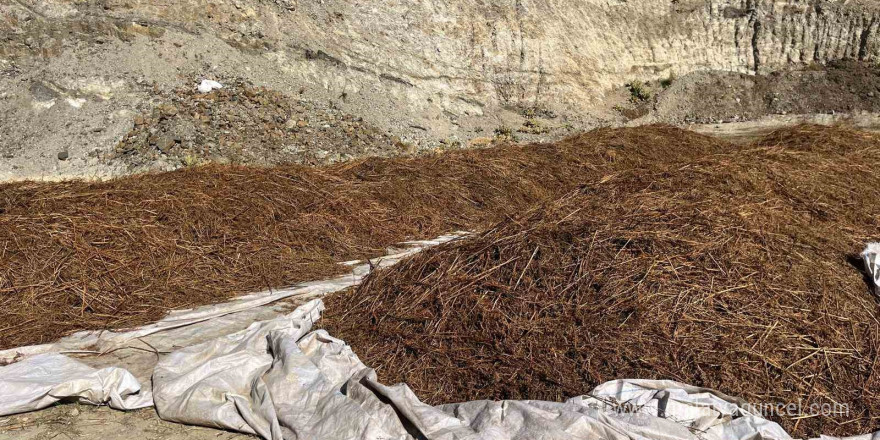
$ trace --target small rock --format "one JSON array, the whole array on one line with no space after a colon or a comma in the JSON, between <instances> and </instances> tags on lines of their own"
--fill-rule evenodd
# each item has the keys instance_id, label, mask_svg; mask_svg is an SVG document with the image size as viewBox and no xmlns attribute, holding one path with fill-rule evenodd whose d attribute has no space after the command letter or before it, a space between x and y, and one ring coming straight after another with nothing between
<instances>
[{"instance_id":1,"label":"small rock","mask_svg":"<svg viewBox=\"0 0 880 440\"><path fill-rule=\"evenodd\" d=\"M145 124L146 120L145 119L142 115L137 115L139 116L135 116L134 120L134 124L137 126L141 126Z\"/></svg>"},{"instance_id":2,"label":"small rock","mask_svg":"<svg viewBox=\"0 0 880 440\"><path fill-rule=\"evenodd\" d=\"M165 105L161 107L161 111L164 117L172 117L178 114L178 112L177 108L172 105L168 104L170 105Z\"/></svg>"},{"instance_id":3,"label":"small rock","mask_svg":"<svg viewBox=\"0 0 880 440\"><path fill-rule=\"evenodd\" d=\"M167 154L170 150L176 143L172 136L163 135L159 137L156 143L157 148L162 152Z\"/></svg>"},{"instance_id":4,"label":"small rock","mask_svg":"<svg viewBox=\"0 0 880 440\"><path fill-rule=\"evenodd\" d=\"M69 157L69 152L66 150L62 150L64 151L59 152L57 156L59 160L61 160L63 161L68 159Z\"/></svg>"},{"instance_id":5,"label":"small rock","mask_svg":"<svg viewBox=\"0 0 880 440\"><path fill-rule=\"evenodd\" d=\"M80 413L79 409L74 406L70 411L69 414L71 417L75 417L79 415Z\"/></svg>"}]
</instances>

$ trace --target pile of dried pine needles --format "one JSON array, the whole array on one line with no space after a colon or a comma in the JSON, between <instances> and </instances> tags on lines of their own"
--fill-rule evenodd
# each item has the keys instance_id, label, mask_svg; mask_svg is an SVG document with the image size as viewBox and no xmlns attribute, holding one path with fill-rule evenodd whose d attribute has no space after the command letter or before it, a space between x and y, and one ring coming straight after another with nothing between
<instances>
[{"instance_id":1,"label":"pile of dried pine needles","mask_svg":"<svg viewBox=\"0 0 880 440\"><path fill-rule=\"evenodd\" d=\"M389 269L375 272L356 290L330 297L323 324L333 335L347 341L366 364L376 368L384 383L407 382L423 400L435 404L478 399L544 399L557 401L586 393L600 382L622 378L673 379L742 397L753 403L795 403L805 410L800 416L768 414L796 436L865 434L880 429L880 304L867 285L856 256L867 241L880 239L880 185L880 138L838 128L803 126L779 131L750 146L721 146L704 139L667 130L649 144L627 132L603 132L606 155L630 164L583 173L580 188L559 199L501 221L482 233L426 251ZM632 159L651 147L669 152L653 161ZM840 413L824 415L809 412L825 402ZM699 151L694 155L680 153L681 149Z\"/></svg>"},{"instance_id":2,"label":"pile of dried pine needles","mask_svg":"<svg viewBox=\"0 0 880 440\"><path fill-rule=\"evenodd\" d=\"M624 377L669 378L711 387L758 402L838 403L848 405L848 414L776 418L795 435L854 434L880 429L880 325L877 302L859 272L854 254L880 234L880 190L875 181L880 162L880 140L871 135L839 128L804 126L781 130L753 145L738 146L668 126L597 130L558 143L442 153L418 158L374 159L322 168L256 168L215 166L101 182L17 183L0 185L0 348L49 341L74 330L129 327L161 318L168 310L220 301L238 294L333 275L345 270L334 262L377 255L387 246L409 238L428 238L456 229L483 230L480 234L436 248L372 276L358 290L329 298L327 324L389 382L406 381L427 401L436 403L478 398L560 399L584 393L602 381Z\"/></svg>"},{"instance_id":3,"label":"pile of dried pine needles","mask_svg":"<svg viewBox=\"0 0 880 440\"><path fill-rule=\"evenodd\" d=\"M475 151L459 151L418 158L374 159L322 168L290 167L276 168L210 167L122 178L105 182L29 182L0 184L0 349L49 341L75 330L131 327L161 318L168 310L221 301L234 295L333 275L345 270L334 262L380 255L385 247L409 238L430 238L453 230L480 228L542 202L560 197L590 176L612 167L621 169L657 160L666 154L699 154L688 150L695 142L723 149L724 143L669 127L653 127L636 130L602 130L552 145L511 146ZM626 141L645 150L624 160L614 160L614 149ZM683 147L653 148L674 139Z\"/></svg>"}]
</instances>

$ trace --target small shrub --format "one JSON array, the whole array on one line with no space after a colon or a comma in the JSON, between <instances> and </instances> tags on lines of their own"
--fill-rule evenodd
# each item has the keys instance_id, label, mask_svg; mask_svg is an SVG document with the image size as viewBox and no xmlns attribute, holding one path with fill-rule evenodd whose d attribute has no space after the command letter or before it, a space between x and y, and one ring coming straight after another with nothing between
<instances>
[{"instance_id":1,"label":"small shrub","mask_svg":"<svg viewBox=\"0 0 880 440\"><path fill-rule=\"evenodd\" d=\"M201 163L201 159L195 154L191 152L186 152L183 156L181 160L182 165L187 168L195 167Z\"/></svg>"},{"instance_id":2,"label":"small shrub","mask_svg":"<svg viewBox=\"0 0 880 440\"><path fill-rule=\"evenodd\" d=\"M497 141L510 141L514 142L518 141L518 139L511 128L503 125L498 127L494 131L495 137Z\"/></svg>"},{"instance_id":3,"label":"small shrub","mask_svg":"<svg viewBox=\"0 0 880 440\"><path fill-rule=\"evenodd\" d=\"M527 119L523 124L517 131L521 133L538 134L543 134L549 132L549 128L542 123L538 120L534 119Z\"/></svg>"},{"instance_id":4,"label":"small shrub","mask_svg":"<svg viewBox=\"0 0 880 440\"><path fill-rule=\"evenodd\" d=\"M448 139L443 139L438 142L445 148L448 149L459 149L462 147L462 143L458 140L454 139L450 139L446 138Z\"/></svg>"},{"instance_id":5,"label":"small shrub","mask_svg":"<svg viewBox=\"0 0 880 440\"><path fill-rule=\"evenodd\" d=\"M551 110L543 107L544 106L534 105L536 106L524 107L518 107L518 113L522 116L530 119L538 117L549 119L555 119L558 115Z\"/></svg>"},{"instance_id":6,"label":"small shrub","mask_svg":"<svg viewBox=\"0 0 880 440\"><path fill-rule=\"evenodd\" d=\"M651 99L652 95L651 91L648 88L643 82L638 80L635 80L625 85L629 90L631 95L631 99L635 102L642 102Z\"/></svg>"},{"instance_id":7,"label":"small shrub","mask_svg":"<svg viewBox=\"0 0 880 440\"><path fill-rule=\"evenodd\" d=\"M503 126L496 127L494 131L495 136L498 137L504 136L505 137L509 137L513 135L513 132L511 128L501 125Z\"/></svg>"}]
</instances>

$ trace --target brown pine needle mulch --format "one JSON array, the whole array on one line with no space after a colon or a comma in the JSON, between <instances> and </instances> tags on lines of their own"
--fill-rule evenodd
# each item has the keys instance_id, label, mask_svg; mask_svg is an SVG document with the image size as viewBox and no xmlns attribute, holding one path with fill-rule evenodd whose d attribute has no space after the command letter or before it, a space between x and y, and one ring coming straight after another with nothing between
<instances>
[{"instance_id":1,"label":"brown pine needle mulch","mask_svg":"<svg viewBox=\"0 0 880 440\"><path fill-rule=\"evenodd\" d=\"M0 349L49 341L76 330L132 327L161 318L168 310L221 301L234 295L333 275L344 270L334 262L380 255L385 247L410 238L429 238L458 229L476 229L525 210L538 202L556 199L592 176L660 160L671 161L729 147L723 142L673 128L660 126L637 129L596 131L557 144L501 147L476 151L462 151L417 158L375 159L323 168L287 167L277 168L213 167L123 178L106 182L16 183L0 185ZM625 157L614 157L625 146L631 150Z\"/></svg>"},{"instance_id":2,"label":"brown pine needle mulch","mask_svg":"<svg viewBox=\"0 0 880 440\"><path fill-rule=\"evenodd\" d=\"M366 364L376 368L383 383L407 382L422 399L433 404L480 399L563 399L587 393L597 384L619 378L671 379L708 387L758 403L799 403L807 412L812 404L847 405L848 413L827 416L773 417L795 436L852 435L880 431L880 301L870 292L855 256L867 241L880 239L880 140L872 135L835 128L803 126L777 132L751 146L716 150L689 160L672 156L636 167L610 168L583 175L583 187L562 198L498 223L479 234L422 253L394 267L371 274L357 290L328 297L323 325L335 336L346 340ZM653 145L621 143L616 155L620 161L639 148L661 148L678 138L674 135Z\"/></svg>"}]
</instances>

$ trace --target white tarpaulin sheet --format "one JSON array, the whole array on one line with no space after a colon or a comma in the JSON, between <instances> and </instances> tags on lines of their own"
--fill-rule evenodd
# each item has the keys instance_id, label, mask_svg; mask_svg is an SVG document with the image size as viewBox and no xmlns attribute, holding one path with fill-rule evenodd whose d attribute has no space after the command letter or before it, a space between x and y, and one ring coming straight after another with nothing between
<instances>
[{"instance_id":1,"label":"white tarpaulin sheet","mask_svg":"<svg viewBox=\"0 0 880 440\"><path fill-rule=\"evenodd\" d=\"M434 407L421 403L405 384L387 387L377 382L374 372L364 365L343 341L331 337L324 330L310 331L323 305L314 299L286 317L255 324L241 332L177 351L158 363L153 378L156 410L163 419L253 433L270 440L293 439L532 439L543 438L566 439L710 439L743 440L756 438L781 439L790 438L778 425L748 412L735 400L712 391L668 381L612 381L597 388L590 394L561 403L530 401L480 401ZM626 403L635 411L620 411L620 403Z\"/></svg>"},{"instance_id":2,"label":"white tarpaulin sheet","mask_svg":"<svg viewBox=\"0 0 880 440\"><path fill-rule=\"evenodd\" d=\"M874 285L875 293L880 297L880 243L869 243L861 254L866 267L866 271L871 278Z\"/></svg>"},{"instance_id":3,"label":"white tarpaulin sheet","mask_svg":"<svg viewBox=\"0 0 880 440\"><path fill-rule=\"evenodd\" d=\"M115 409L126 410L142 408L152 406L153 402L150 393L141 393L140 383L127 370L111 367L98 370L59 354L41 354L13 364L0 368L0 415L7 415L44 408L61 401L75 401L97 405L106 404Z\"/></svg>"},{"instance_id":4,"label":"white tarpaulin sheet","mask_svg":"<svg viewBox=\"0 0 880 440\"><path fill-rule=\"evenodd\" d=\"M421 402L404 383L388 387L378 382L373 371L362 363L347 344L321 330L312 331L312 325L319 317L324 303L315 298L285 316L252 324L246 329L174 351L162 357L154 369L152 401L162 419L255 434L266 439L424 439L450 440L465 439L610 439L721 440L790 439L787 433L778 425L750 412L742 401L708 390L670 381L620 380L602 384L589 394L560 402L524 401L478 401L432 407ZM86 403L105 403L122 410L150 405L149 393L140 392L140 384L124 370L116 368L96 370L58 354L43 354L0 368L0 415L43 407L63 399L74 398Z\"/></svg>"}]
</instances>

